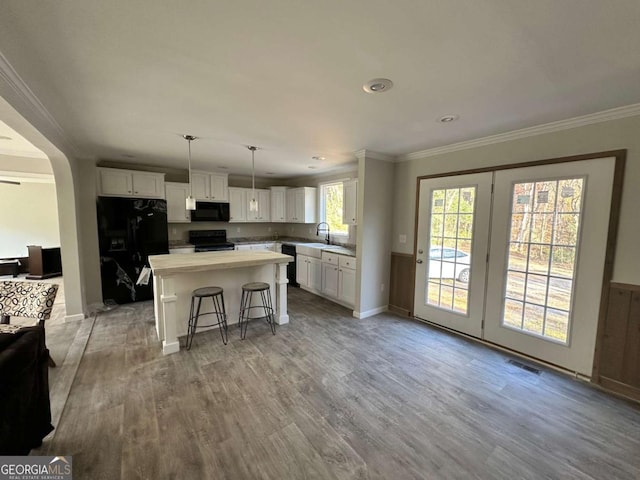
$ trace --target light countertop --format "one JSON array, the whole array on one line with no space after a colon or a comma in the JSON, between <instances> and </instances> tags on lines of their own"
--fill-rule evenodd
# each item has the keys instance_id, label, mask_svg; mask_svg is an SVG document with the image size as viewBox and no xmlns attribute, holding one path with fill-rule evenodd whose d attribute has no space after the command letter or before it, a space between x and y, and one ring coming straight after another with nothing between
<instances>
[{"instance_id":1,"label":"light countertop","mask_svg":"<svg viewBox=\"0 0 640 480\"><path fill-rule=\"evenodd\" d=\"M166 254L149 256L149 263L154 275L166 275L213 270L217 270L285 263L293 261L291 256L268 251L219 251L215 252L205 252L176 255Z\"/></svg>"}]
</instances>

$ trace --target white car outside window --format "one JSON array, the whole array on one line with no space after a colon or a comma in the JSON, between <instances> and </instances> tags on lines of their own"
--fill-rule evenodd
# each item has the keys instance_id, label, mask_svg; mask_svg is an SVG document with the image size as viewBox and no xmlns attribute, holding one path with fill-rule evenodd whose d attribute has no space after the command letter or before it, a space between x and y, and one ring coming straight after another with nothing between
<instances>
[{"instance_id":1,"label":"white car outside window","mask_svg":"<svg viewBox=\"0 0 640 480\"><path fill-rule=\"evenodd\" d=\"M430 247L429 268L428 274L430 278L453 278L468 283L470 271L470 255L460 250L444 247Z\"/></svg>"}]
</instances>

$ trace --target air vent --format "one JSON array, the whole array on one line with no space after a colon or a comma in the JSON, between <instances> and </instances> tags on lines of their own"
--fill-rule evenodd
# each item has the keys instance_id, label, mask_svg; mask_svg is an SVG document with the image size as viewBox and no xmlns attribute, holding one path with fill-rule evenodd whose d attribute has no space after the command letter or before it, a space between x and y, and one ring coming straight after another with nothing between
<instances>
[{"instance_id":1,"label":"air vent","mask_svg":"<svg viewBox=\"0 0 640 480\"><path fill-rule=\"evenodd\" d=\"M539 375L542 373L540 370L534 367L520 362L516 360L510 359L508 363L534 374Z\"/></svg>"}]
</instances>

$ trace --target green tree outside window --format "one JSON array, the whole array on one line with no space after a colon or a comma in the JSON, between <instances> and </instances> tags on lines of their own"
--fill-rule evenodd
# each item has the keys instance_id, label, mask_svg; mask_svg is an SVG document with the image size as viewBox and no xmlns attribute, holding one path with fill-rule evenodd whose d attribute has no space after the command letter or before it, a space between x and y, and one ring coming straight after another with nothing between
<instances>
[{"instance_id":1,"label":"green tree outside window","mask_svg":"<svg viewBox=\"0 0 640 480\"><path fill-rule=\"evenodd\" d=\"M343 219L343 186L342 182L323 185L322 191L324 206L324 220L329 226L331 234L339 234L348 235L348 226L342 223Z\"/></svg>"}]
</instances>

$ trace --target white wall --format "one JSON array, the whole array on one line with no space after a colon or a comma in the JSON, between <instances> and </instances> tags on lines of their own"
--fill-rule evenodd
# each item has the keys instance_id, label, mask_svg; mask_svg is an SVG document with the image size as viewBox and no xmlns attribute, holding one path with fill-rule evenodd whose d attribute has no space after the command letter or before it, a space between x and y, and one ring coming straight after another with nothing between
<instances>
[{"instance_id":1,"label":"white wall","mask_svg":"<svg viewBox=\"0 0 640 480\"><path fill-rule=\"evenodd\" d=\"M393 203L394 163L372 158L364 151L359 161L358 190L357 268L359 275L356 292L355 316L364 317L387 309L389 292L391 237Z\"/></svg>"},{"instance_id":2,"label":"white wall","mask_svg":"<svg viewBox=\"0 0 640 480\"><path fill-rule=\"evenodd\" d=\"M17 185L0 184L0 258L17 257L28 257L27 245L40 245L44 247L60 247L60 240L55 185L47 183L23 183Z\"/></svg>"},{"instance_id":3,"label":"white wall","mask_svg":"<svg viewBox=\"0 0 640 480\"><path fill-rule=\"evenodd\" d=\"M395 170L393 237L392 251L403 253L413 253L416 177L425 175L477 168L621 149L628 149L613 279L617 282L640 284L640 256L637 251L640 240L640 223L638 216L640 201L640 116L599 123L557 132L525 138L398 163ZM407 235L407 242L403 244L399 242L399 235Z\"/></svg>"}]
</instances>

